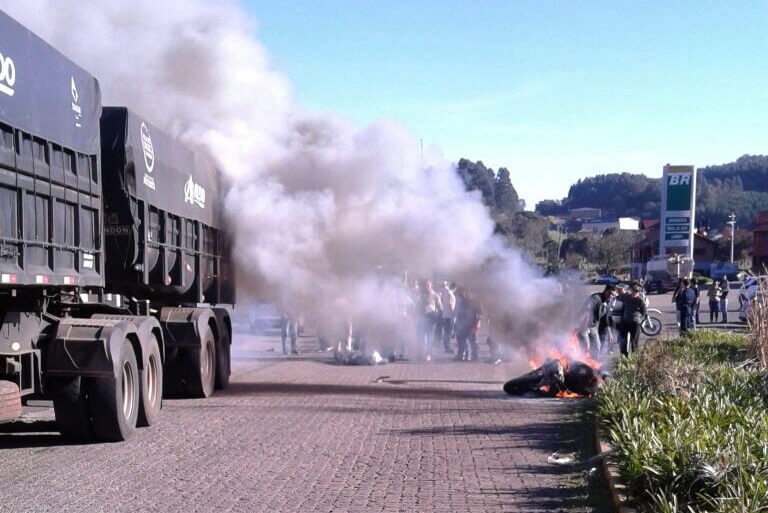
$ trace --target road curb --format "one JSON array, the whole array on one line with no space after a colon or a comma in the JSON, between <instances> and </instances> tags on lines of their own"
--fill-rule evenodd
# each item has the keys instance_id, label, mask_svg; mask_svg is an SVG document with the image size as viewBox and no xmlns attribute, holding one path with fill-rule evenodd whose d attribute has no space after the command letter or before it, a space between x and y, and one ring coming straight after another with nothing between
<instances>
[{"instance_id":1,"label":"road curb","mask_svg":"<svg viewBox=\"0 0 768 513\"><path fill-rule=\"evenodd\" d=\"M616 513L637 513L637 509L628 505L632 499L629 494L629 488L622 482L618 466L608 461L607 453L614 448L609 444L600 437L599 420L595 419L595 444L599 454L605 455L601 459L601 468L610 490Z\"/></svg>"}]
</instances>

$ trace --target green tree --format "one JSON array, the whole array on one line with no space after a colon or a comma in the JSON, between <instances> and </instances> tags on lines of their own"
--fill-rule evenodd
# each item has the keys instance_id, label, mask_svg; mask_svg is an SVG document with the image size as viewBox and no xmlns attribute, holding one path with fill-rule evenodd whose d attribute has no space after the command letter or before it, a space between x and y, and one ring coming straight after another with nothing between
<instances>
[{"instance_id":1,"label":"green tree","mask_svg":"<svg viewBox=\"0 0 768 513\"><path fill-rule=\"evenodd\" d=\"M509 171L503 167L497 171L494 187L495 203L496 208L501 212L507 214L516 213L519 209L519 200L517 192L511 182Z\"/></svg>"},{"instance_id":2,"label":"green tree","mask_svg":"<svg viewBox=\"0 0 768 513\"><path fill-rule=\"evenodd\" d=\"M538 254L543 250L545 241L550 240L549 233L549 224L547 219L531 212L518 212L510 216L507 216L499 222L498 231L507 237L508 240L515 246L533 255Z\"/></svg>"},{"instance_id":3,"label":"green tree","mask_svg":"<svg viewBox=\"0 0 768 513\"><path fill-rule=\"evenodd\" d=\"M493 170L486 168L482 161L473 162L462 158L457 165L457 172L462 179L464 183L466 190L480 190L484 204L490 207L495 207L495 196L494 192L495 178Z\"/></svg>"},{"instance_id":4,"label":"green tree","mask_svg":"<svg viewBox=\"0 0 768 513\"><path fill-rule=\"evenodd\" d=\"M592 252L591 259L600 272L609 273L615 273L621 270L623 266L629 262L633 238L633 233L612 229L607 231L596 240Z\"/></svg>"}]
</instances>

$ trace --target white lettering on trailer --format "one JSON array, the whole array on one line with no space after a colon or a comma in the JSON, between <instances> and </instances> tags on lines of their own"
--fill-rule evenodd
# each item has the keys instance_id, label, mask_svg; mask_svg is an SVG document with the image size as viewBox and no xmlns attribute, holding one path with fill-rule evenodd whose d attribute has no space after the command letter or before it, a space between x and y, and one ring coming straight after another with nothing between
<instances>
[{"instance_id":1,"label":"white lettering on trailer","mask_svg":"<svg viewBox=\"0 0 768 513\"><path fill-rule=\"evenodd\" d=\"M71 86L70 88L72 99L71 107L73 112L75 113L75 126L79 128L81 125L79 121L82 116L82 110L78 103L79 96L75 82L74 77L75 76L71 76Z\"/></svg>"},{"instance_id":2,"label":"white lettering on trailer","mask_svg":"<svg viewBox=\"0 0 768 513\"><path fill-rule=\"evenodd\" d=\"M206 192L202 186L194 182L193 178L190 174L190 176L184 187L184 192L185 202L198 205L201 208L205 208Z\"/></svg>"},{"instance_id":3,"label":"white lettering on trailer","mask_svg":"<svg viewBox=\"0 0 768 513\"><path fill-rule=\"evenodd\" d=\"M0 92L12 97L15 93L14 87L16 79L16 70L14 62L10 56L7 57L0 53Z\"/></svg>"},{"instance_id":4,"label":"white lettering on trailer","mask_svg":"<svg viewBox=\"0 0 768 513\"><path fill-rule=\"evenodd\" d=\"M126 225L106 225L105 228L105 235L130 235L130 226Z\"/></svg>"},{"instance_id":5,"label":"white lettering on trailer","mask_svg":"<svg viewBox=\"0 0 768 513\"><path fill-rule=\"evenodd\" d=\"M147 170L147 172L152 173L155 161L155 156L151 136L148 127L143 121L140 127L140 135L144 157L145 166Z\"/></svg>"}]
</instances>

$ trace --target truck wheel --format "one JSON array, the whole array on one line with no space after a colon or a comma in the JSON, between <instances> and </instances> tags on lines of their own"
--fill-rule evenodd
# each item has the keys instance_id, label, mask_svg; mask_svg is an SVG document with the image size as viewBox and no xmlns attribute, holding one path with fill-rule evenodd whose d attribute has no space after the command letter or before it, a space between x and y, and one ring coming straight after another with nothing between
<instances>
[{"instance_id":1,"label":"truck wheel","mask_svg":"<svg viewBox=\"0 0 768 513\"><path fill-rule=\"evenodd\" d=\"M4 422L12 420L20 416L22 412L20 391L18 387L14 382L6 381L0 381L0 422Z\"/></svg>"},{"instance_id":2,"label":"truck wheel","mask_svg":"<svg viewBox=\"0 0 768 513\"><path fill-rule=\"evenodd\" d=\"M231 347L229 334L224 333L216 345L216 366L215 389L220 390L228 388L231 370Z\"/></svg>"},{"instance_id":3,"label":"truck wheel","mask_svg":"<svg viewBox=\"0 0 768 513\"><path fill-rule=\"evenodd\" d=\"M185 374L186 396L194 398L205 398L211 396L214 390L216 374L216 353L215 340L212 331L210 327L206 327L201 337L201 348L186 351Z\"/></svg>"},{"instance_id":4,"label":"truck wheel","mask_svg":"<svg viewBox=\"0 0 768 513\"><path fill-rule=\"evenodd\" d=\"M140 399L139 372L135 354L132 346L128 340L124 340L121 350L120 357L117 367L117 375L109 378L93 378L88 399L93 421L94 434L100 439L106 441L120 441L128 439L135 431L139 408Z\"/></svg>"},{"instance_id":5,"label":"truck wheel","mask_svg":"<svg viewBox=\"0 0 768 513\"><path fill-rule=\"evenodd\" d=\"M143 365L143 369L139 371L140 395L140 399L137 426L142 427L150 426L158 420L162 406L163 388L163 364L161 358L158 341L154 335L150 335L149 346L150 346L146 360Z\"/></svg>"},{"instance_id":6,"label":"truck wheel","mask_svg":"<svg viewBox=\"0 0 768 513\"><path fill-rule=\"evenodd\" d=\"M90 415L88 409L86 388L88 382L83 378L79 376L70 378L59 378L51 379L48 385L53 392L53 399L55 419L58 428L63 437L72 441L82 442L90 440L92 436Z\"/></svg>"}]
</instances>

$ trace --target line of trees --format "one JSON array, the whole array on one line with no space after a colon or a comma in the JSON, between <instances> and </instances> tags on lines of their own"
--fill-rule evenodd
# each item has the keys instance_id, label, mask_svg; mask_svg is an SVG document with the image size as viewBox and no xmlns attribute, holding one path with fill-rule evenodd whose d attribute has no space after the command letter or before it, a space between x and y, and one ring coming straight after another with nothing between
<instances>
[{"instance_id":1,"label":"line of trees","mask_svg":"<svg viewBox=\"0 0 768 513\"><path fill-rule=\"evenodd\" d=\"M704 167L697 170L696 218L712 227L719 229L724 226L731 212L735 212L739 219L739 227L752 228L757 212L768 210L768 156L755 156L745 155L731 163ZM649 178L642 174L612 173L581 179L569 189L568 197L558 200L545 200L538 203L535 210L542 215L565 216L572 209L584 207L601 208L605 217L637 217L647 219L659 219L661 192L660 178Z\"/></svg>"},{"instance_id":2,"label":"line of trees","mask_svg":"<svg viewBox=\"0 0 768 513\"><path fill-rule=\"evenodd\" d=\"M514 188L509 170L503 167L495 171L481 162L461 159L456 166L456 171L463 181L468 191L477 190L496 223L496 232L504 237L513 245L527 253L540 264L549 268L569 267L582 268L589 262L600 262L597 272L615 272L631 259L636 234L618 231L609 231L597 237L587 234L571 233L578 227L571 224L565 226L553 224L553 217L566 217L571 209L583 207L601 208L604 217L635 217L643 219L658 219L661 207L661 180L640 174L622 173L602 174L581 179L571 186L567 197L560 200L545 200L536 204L535 212L525 211L525 205ZM745 155L731 163L701 168L697 171L697 220L707 228L723 229L731 211L736 213L740 228L751 228L758 211L768 210L768 156L753 156ZM752 241L739 240L737 251L743 251ZM728 249L724 241L718 249L725 255Z\"/></svg>"}]
</instances>

